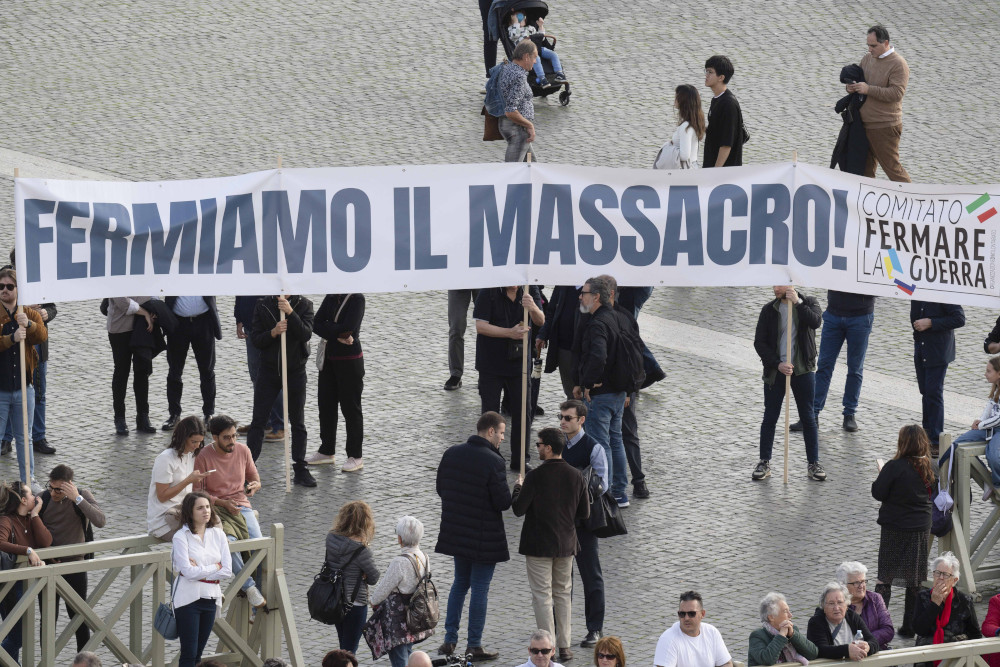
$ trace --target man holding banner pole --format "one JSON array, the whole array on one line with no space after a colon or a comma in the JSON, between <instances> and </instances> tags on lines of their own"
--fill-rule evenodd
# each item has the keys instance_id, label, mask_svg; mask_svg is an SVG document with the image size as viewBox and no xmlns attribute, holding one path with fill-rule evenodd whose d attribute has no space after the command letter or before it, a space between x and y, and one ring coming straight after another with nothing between
<instances>
[{"instance_id":1,"label":"man holding banner pole","mask_svg":"<svg viewBox=\"0 0 1000 667\"><path fill-rule=\"evenodd\" d=\"M814 411L815 374L817 354L815 333L822 320L822 311L816 298L799 293L790 285L773 286L774 298L762 308L755 331L754 346L763 364L764 398L765 408L760 430L760 459L752 475L752 480L759 481L771 476L770 462L776 425L786 394L786 385L790 386L803 427L809 478L816 481L825 481L827 475L819 461L818 446L818 431ZM791 328L787 326L790 308ZM790 357L786 352L789 342L791 349Z\"/></svg>"},{"instance_id":2,"label":"man holding banner pole","mask_svg":"<svg viewBox=\"0 0 1000 667\"><path fill-rule=\"evenodd\" d=\"M28 444L24 414L34 414L34 394L31 378L38 358L34 345L47 340L47 331L40 315L33 309L18 306L16 271L11 268L0 269L0 304L4 308L0 314L0 434L9 421L13 427L13 433L17 446L17 454L20 478L23 483L29 483L33 478L33 451Z\"/></svg>"}]
</instances>

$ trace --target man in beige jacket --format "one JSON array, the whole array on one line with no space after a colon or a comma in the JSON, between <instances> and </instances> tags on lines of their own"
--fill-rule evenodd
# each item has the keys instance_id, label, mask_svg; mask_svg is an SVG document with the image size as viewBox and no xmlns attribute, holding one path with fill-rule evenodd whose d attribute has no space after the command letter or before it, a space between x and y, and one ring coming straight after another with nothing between
<instances>
[{"instance_id":1,"label":"man in beige jacket","mask_svg":"<svg viewBox=\"0 0 1000 667\"><path fill-rule=\"evenodd\" d=\"M883 25L876 25L868 29L867 38L868 53L860 62L866 81L846 85L847 92L856 92L868 96L861 109L861 116L869 143L869 151L865 172L865 177L875 177L876 160L891 181L910 182L910 177L899 161L899 146L902 128L901 105L910 73L907 63L890 44L889 33Z\"/></svg>"}]
</instances>

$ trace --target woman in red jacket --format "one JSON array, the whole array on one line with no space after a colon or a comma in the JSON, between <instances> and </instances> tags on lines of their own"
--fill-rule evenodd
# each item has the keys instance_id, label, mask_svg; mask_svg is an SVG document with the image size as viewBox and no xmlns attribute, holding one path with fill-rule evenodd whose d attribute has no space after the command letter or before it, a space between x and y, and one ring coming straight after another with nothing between
<instances>
[{"instance_id":1,"label":"woman in red jacket","mask_svg":"<svg viewBox=\"0 0 1000 667\"><path fill-rule=\"evenodd\" d=\"M993 637L1000 636L1000 593L989 600L988 611L981 628L984 637ZM1000 667L1000 653L995 653L982 656L991 667Z\"/></svg>"}]
</instances>

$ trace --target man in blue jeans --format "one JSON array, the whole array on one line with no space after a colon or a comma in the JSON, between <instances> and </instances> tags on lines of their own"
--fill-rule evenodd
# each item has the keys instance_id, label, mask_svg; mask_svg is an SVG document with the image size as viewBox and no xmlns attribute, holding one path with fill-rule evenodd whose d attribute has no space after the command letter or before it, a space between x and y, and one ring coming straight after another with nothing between
<instances>
[{"instance_id":1,"label":"man in blue jeans","mask_svg":"<svg viewBox=\"0 0 1000 667\"><path fill-rule=\"evenodd\" d=\"M874 317L874 296L828 290L827 308L822 317L822 326L815 385L814 410L817 422L820 414L825 405L834 367L843 345L847 343L847 376L843 397L843 430L854 433L858 428L855 416L858 405L863 376L863 366ZM791 431L802 431L802 420L791 426Z\"/></svg>"},{"instance_id":2,"label":"man in blue jeans","mask_svg":"<svg viewBox=\"0 0 1000 667\"><path fill-rule=\"evenodd\" d=\"M467 592L471 589L466 655L471 653L475 662L496 659L499 654L482 647L482 635L485 623L489 589L496 564L510 560L502 513L511 507L511 494L506 482L505 461L498 448L504 439L506 424L499 412L487 411L479 419L476 426L477 434L469 437L468 442L448 448L444 454L437 470L436 489L442 501L441 522L435 552L453 556L455 572L447 604L444 641L438 651L440 655L451 656L457 648L459 626Z\"/></svg>"},{"instance_id":3,"label":"man in blue jeans","mask_svg":"<svg viewBox=\"0 0 1000 667\"><path fill-rule=\"evenodd\" d=\"M585 399L588 410L588 419L584 427L585 431L601 444L610 463L611 491L621 508L630 505L625 488L628 483L627 462L622 434L622 420L626 402L628 398L624 386L618 386L609 371L616 365L615 351L620 331L618 320L612 309L612 285L605 277L593 277L585 283L579 295L580 311L590 316L581 319L579 335L579 362L577 368L577 384L574 388L574 397Z\"/></svg>"}]
</instances>

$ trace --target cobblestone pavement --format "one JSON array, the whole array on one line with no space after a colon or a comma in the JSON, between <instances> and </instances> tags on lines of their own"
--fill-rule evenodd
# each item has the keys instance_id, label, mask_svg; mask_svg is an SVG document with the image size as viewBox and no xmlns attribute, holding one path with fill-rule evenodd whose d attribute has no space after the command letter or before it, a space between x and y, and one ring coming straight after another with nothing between
<instances>
[{"instance_id":1,"label":"cobblestone pavement","mask_svg":"<svg viewBox=\"0 0 1000 667\"><path fill-rule=\"evenodd\" d=\"M125 179L192 178L234 174L274 166L280 154L286 166L498 162L503 146L481 143L479 18L473 1L442 8L412 1L195 3L35 1L8 3L0 20L0 148L55 161L53 176L82 168ZM538 153L544 161L617 167L647 167L673 127L670 105L674 85L702 82L702 62L715 51L729 54L738 70L733 82L753 137L745 153L749 164L797 158L825 165L841 121L831 108L843 91L837 80L841 66L861 58L867 25L883 20L912 70L904 108L903 163L918 182L998 183L995 134L999 93L978 74L996 68L1000 10L994 1L916 0L906 3L721 1L682 6L653 0L554 3L548 17L575 92L568 108L537 101ZM823 484L807 481L800 437L793 435L790 482L751 483L762 403L758 370L725 368L668 346L653 346L669 377L642 395L640 430L652 497L625 510L631 533L602 544L608 603L606 631L623 636L630 661L649 666L658 634L673 622L677 594L697 588L736 658L745 658L747 634L757 625L757 600L770 589L783 591L803 626L838 562L857 558L876 570L878 531L870 488L876 456L890 457L899 425L920 420L918 399L905 411L864 400L854 436L840 431L835 410L841 387L835 387L821 427L821 457L831 477ZM308 620L304 593L322 558L323 537L341 503L359 497L373 504L377 520L376 559L383 567L396 550L392 530L397 516L413 513L425 522L424 548L433 549L440 509L432 481L442 449L467 438L479 408L473 370L459 392L440 391L446 376L446 295L438 292L371 296L365 326L365 472L352 476L331 468L317 470L319 488L282 493L280 446L266 448L260 462L265 488L255 501L263 523L283 522L287 530L286 565L303 649L310 665L337 644L334 630ZM150 461L168 442L165 434L114 439L110 411L110 353L96 301L62 305L52 328L48 432L59 453L37 459L42 476L58 461L71 464L111 517L102 538L141 533ZM749 339L767 289L656 289L645 313ZM520 664L533 622L522 557L516 556L496 570L484 643L501 651L500 664ZM878 304L867 368L904 380L913 378L906 304L883 298ZM227 334L218 347L219 410L248 420L251 400L243 346L235 337L230 299L220 299ZM975 398L984 395L982 341L996 314L970 307L946 388ZM164 357L156 358L151 392L154 420L166 417ZM543 425L553 424L559 384L547 375L542 388ZM183 406L193 413L201 406L190 360ZM452 564L432 555L435 581L446 596ZM12 211L12 183L7 173L0 182L0 210ZM319 432L315 398L306 408L313 449ZM522 522L508 515L507 537L515 553ZM573 636L584 635L582 596L576 596ZM0 249L12 244L11 216L4 217ZM9 457L0 460L0 476L15 476L17 464ZM895 596L890 611L901 615L901 596ZM960 431L974 414L948 425Z\"/></svg>"}]
</instances>

